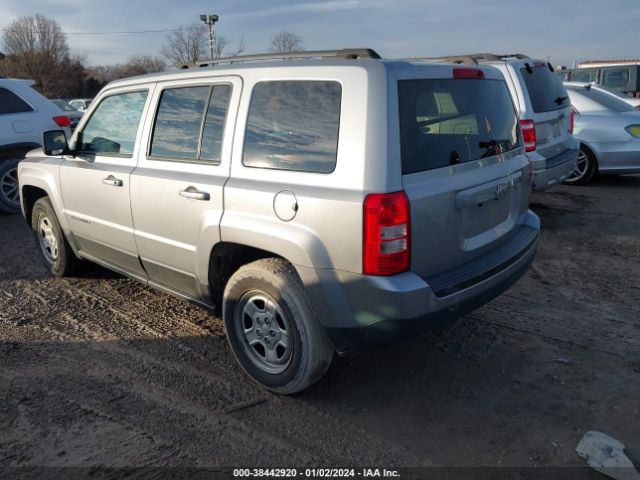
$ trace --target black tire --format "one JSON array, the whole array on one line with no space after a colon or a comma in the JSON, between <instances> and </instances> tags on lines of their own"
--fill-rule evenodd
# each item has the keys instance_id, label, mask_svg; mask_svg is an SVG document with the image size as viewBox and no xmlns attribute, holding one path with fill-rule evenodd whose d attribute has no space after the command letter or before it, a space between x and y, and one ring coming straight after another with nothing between
<instances>
[{"instance_id":1,"label":"black tire","mask_svg":"<svg viewBox=\"0 0 640 480\"><path fill-rule=\"evenodd\" d=\"M0 211L7 214L16 214L20 212L19 191L17 172L18 163L23 158L10 158L6 159L0 159Z\"/></svg>"},{"instance_id":2,"label":"black tire","mask_svg":"<svg viewBox=\"0 0 640 480\"><path fill-rule=\"evenodd\" d=\"M48 197L42 197L36 201L32 213L31 223L42 259L51 274L60 277L68 276L78 271L81 263L71 248L63 232L50 200ZM55 241L55 247L52 245Z\"/></svg>"},{"instance_id":3,"label":"black tire","mask_svg":"<svg viewBox=\"0 0 640 480\"><path fill-rule=\"evenodd\" d=\"M597 161L594 155L588 147L581 144L578 161L576 168L564 182L565 184L572 185L584 185L591 181L593 177L597 172Z\"/></svg>"},{"instance_id":4,"label":"black tire","mask_svg":"<svg viewBox=\"0 0 640 480\"><path fill-rule=\"evenodd\" d=\"M292 394L302 391L319 380L330 366L334 353L334 348L312 309L304 288L292 265L281 259L269 258L256 261L243 266L234 273L226 285L223 300L223 317L229 343L238 363L252 379L265 388L279 394ZM248 311L255 312L251 316ZM264 342L270 342L270 347Z\"/></svg>"}]
</instances>

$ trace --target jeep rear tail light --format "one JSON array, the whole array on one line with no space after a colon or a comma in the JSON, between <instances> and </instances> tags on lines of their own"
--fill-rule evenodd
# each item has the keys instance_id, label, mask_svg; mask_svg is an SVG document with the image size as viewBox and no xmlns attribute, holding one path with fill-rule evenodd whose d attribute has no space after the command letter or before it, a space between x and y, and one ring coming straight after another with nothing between
<instances>
[{"instance_id":1,"label":"jeep rear tail light","mask_svg":"<svg viewBox=\"0 0 640 480\"><path fill-rule=\"evenodd\" d=\"M410 222L409 201L404 191L400 192L368 195L364 200L363 273L367 275L392 275L403 272L409 269L410 250Z\"/></svg>"},{"instance_id":2,"label":"jeep rear tail light","mask_svg":"<svg viewBox=\"0 0 640 480\"><path fill-rule=\"evenodd\" d=\"M63 115L59 116L53 117L54 122L60 127L62 128L66 127L70 127L71 123L70 119L67 115Z\"/></svg>"},{"instance_id":3,"label":"jeep rear tail light","mask_svg":"<svg viewBox=\"0 0 640 480\"><path fill-rule=\"evenodd\" d=\"M484 73L482 70L474 68L453 68L453 79L484 79L485 77Z\"/></svg>"},{"instance_id":4,"label":"jeep rear tail light","mask_svg":"<svg viewBox=\"0 0 640 480\"><path fill-rule=\"evenodd\" d=\"M524 143L525 151L527 152L531 152L536 150L536 137L535 124L533 120L520 120L520 124Z\"/></svg>"},{"instance_id":5,"label":"jeep rear tail light","mask_svg":"<svg viewBox=\"0 0 640 480\"><path fill-rule=\"evenodd\" d=\"M569 133L573 134L574 129L575 113L572 111L571 110L570 117L570 124Z\"/></svg>"}]
</instances>

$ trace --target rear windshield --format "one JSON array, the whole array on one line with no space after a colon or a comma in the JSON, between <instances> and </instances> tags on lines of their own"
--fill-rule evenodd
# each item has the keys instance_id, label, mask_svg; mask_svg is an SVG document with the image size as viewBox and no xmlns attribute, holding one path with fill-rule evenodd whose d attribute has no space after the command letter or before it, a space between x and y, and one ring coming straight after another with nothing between
<instances>
[{"instance_id":1,"label":"rear windshield","mask_svg":"<svg viewBox=\"0 0 640 480\"><path fill-rule=\"evenodd\" d=\"M554 73L550 71L547 64L537 66L529 65L529 68L524 67L520 70L528 91L534 112L538 113L558 110L569 106L570 102L565 89L560 78Z\"/></svg>"},{"instance_id":2,"label":"rear windshield","mask_svg":"<svg viewBox=\"0 0 640 480\"><path fill-rule=\"evenodd\" d=\"M634 107L620 98L603 91L593 88L585 88L583 87L575 88L570 89L584 96L604 109L612 110L616 112L637 111ZM591 109L583 107L581 110L585 111Z\"/></svg>"},{"instance_id":3,"label":"rear windshield","mask_svg":"<svg viewBox=\"0 0 640 480\"><path fill-rule=\"evenodd\" d=\"M514 107L505 82L497 80L450 79L424 80L404 80L398 82L402 165L403 175L439 168L497 155L519 147L519 128Z\"/></svg>"}]
</instances>

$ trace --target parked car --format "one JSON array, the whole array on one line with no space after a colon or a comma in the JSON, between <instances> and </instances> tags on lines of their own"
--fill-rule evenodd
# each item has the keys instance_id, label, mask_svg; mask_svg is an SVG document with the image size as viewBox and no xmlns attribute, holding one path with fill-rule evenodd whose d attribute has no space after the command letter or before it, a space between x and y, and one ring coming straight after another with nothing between
<instances>
[{"instance_id":1,"label":"parked car","mask_svg":"<svg viewBox=\"0 0 640 480\"><path fill-rule=\"evenodd\" d=\"M70 105L66 100L60 99L52 99L51 101L62 111L69 117L71 122L70 126L72 131L75 129L83 115L83 113L78 110Z\"/></svg>"},{"instance_id":2,"label":"parked car","mask_svg":"<svg viewBox=\"0 0 640 480\"><path fill-rule=\"evenodd\" d=\"M600 86L598 86L599 90L605 93L612 95L628 104L637 109L640 109L640 98L634 98L627 96L619 91Z\"/></svg>"},{"instance_id":3,"label":"parked car","mask_svg":"<svg viewBox=\"0 0 640 480\"><path fill-rule=\"evenodd\" d=\"M500 55L482 53L459 56L436 58L431 60L473 65L489 65L501 71L508 86L519 116L527 154L532 162L533 172L533 190L538 192L560 183L575 169L580 143L572 137L573 119L569 99L560 79L548 62L532 59L522 54Z\"/></svg>"},{"instance_id":4,"label":"parked car","mask_svg":"<svg viewBox=\"0 0 640 480\"><path fill-rule=\"evenodd\" d=\"M606 65L598 65L596 64L592 67L584 67L568 70L564 80L585 83L595 83L603 87L618 91L626 96L634 98L640 98L640 63L633 64L625 63L620 64Z\"/></svg>"},{"instance_id":5,"label":"parked car","mask_svg":"<svg viewBox=\"0 0 640 480\"><path fill-rule=\"evenodd\" d=\"M296 393L317 381L327 369L336 350L345 354L371 342L385 342L412 328L423 328L466 314L504 291L524 273L534 258L539 234L539 218L528 209L531 183L530 162L524 152L516 113L502 75L494 68L383 60L372 50L261 55L203 62L201 67L114 81L102 89L68 144L59 132L47 132L44 151L32 152L19 168L23 212L34 231L46 266L55 275L70 275L80 258L95 262L167 292L221 312L232 351L243 369L258 383L277 393Z\"/></svg>"},{"instance_id":6,"label":"parked car","mask_svg":"<svg viewBox=\"0 0 640 480\"><path fill-rule=\"evenodd\" d=\"M81 112L82 112L86 111L89 107L93 99L83 98L79 99L73 99L68 102L72 107Z\"/></svg>"},{"instance_id":7,"label":"parked car","mask_svg":"<svg viewBox=\"0 0 640 480\"><path fill-rule=\"evenodd\" d=\"M18 162L23 159L28 151L41 146L42 136L43 131L55 128L63 128L69 134L70 119L47 99L31 88L33 81L0 78L0 211L6 213L18 213L20 209L17 170Z\"/></svg>"},{"instance_id":8,"label":"parked car","mask_svg":"<svg viewBox=\"0 0 640 480\"><path fill-rule=\"evenodd\" d=\"M565 82L575 113L575 135L581 142L578 163L575 170L566 182L573 184L586 184L597 173L619 174L640 173L640 112L608 91L590 84Z\"/></svg>"}]
</instances>

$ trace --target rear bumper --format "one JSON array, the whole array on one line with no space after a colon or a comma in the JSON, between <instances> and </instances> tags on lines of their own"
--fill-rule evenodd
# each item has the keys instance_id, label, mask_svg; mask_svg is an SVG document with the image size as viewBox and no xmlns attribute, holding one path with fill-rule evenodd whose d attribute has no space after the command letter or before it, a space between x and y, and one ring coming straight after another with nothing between
<instances>
[{"instance_id":1,"label":"rear bumper","mask_svg":"<svg viewBox=\"0 0 640 480\"><path fill-rule=\"evenodd\" d=\"M337 270L316 270L317 278L310 282L309 272L302 272L301 276L320 320L340 354L361 350L367 345L387 343L417 331L436 326L464 315L489 302L517 281L525 272L534 259L537 248L539 229L539 218L529 211L522 229L527 238L521 238L520 250L509 250L510 258L505 259L499 252L503 247L498 247L495 255L480 259L472 264L433 279L434 287L426 280L410 271L390 277L365 276ZM457 276L460 280L458 289L438 290L434 286ZM471 272L477 280L472 285L460 278L460 272ZM477 265L484 265L484 271L478 271Z\"/></svg>"},{"instance_id":2,"label":"rear bumper","mask_svg":"<svg viewBox=\"0 0 640 480\"><path fill-rule=\"evenodd\" d=\"M544 168L536 170L534 165L533 176L533 191L538 192L545 190L552 186L563 182L571 173L575 169L577 160L579 153L579 149L568 149L556 156L546 159Z\"/></svg>"}]
</instances>

